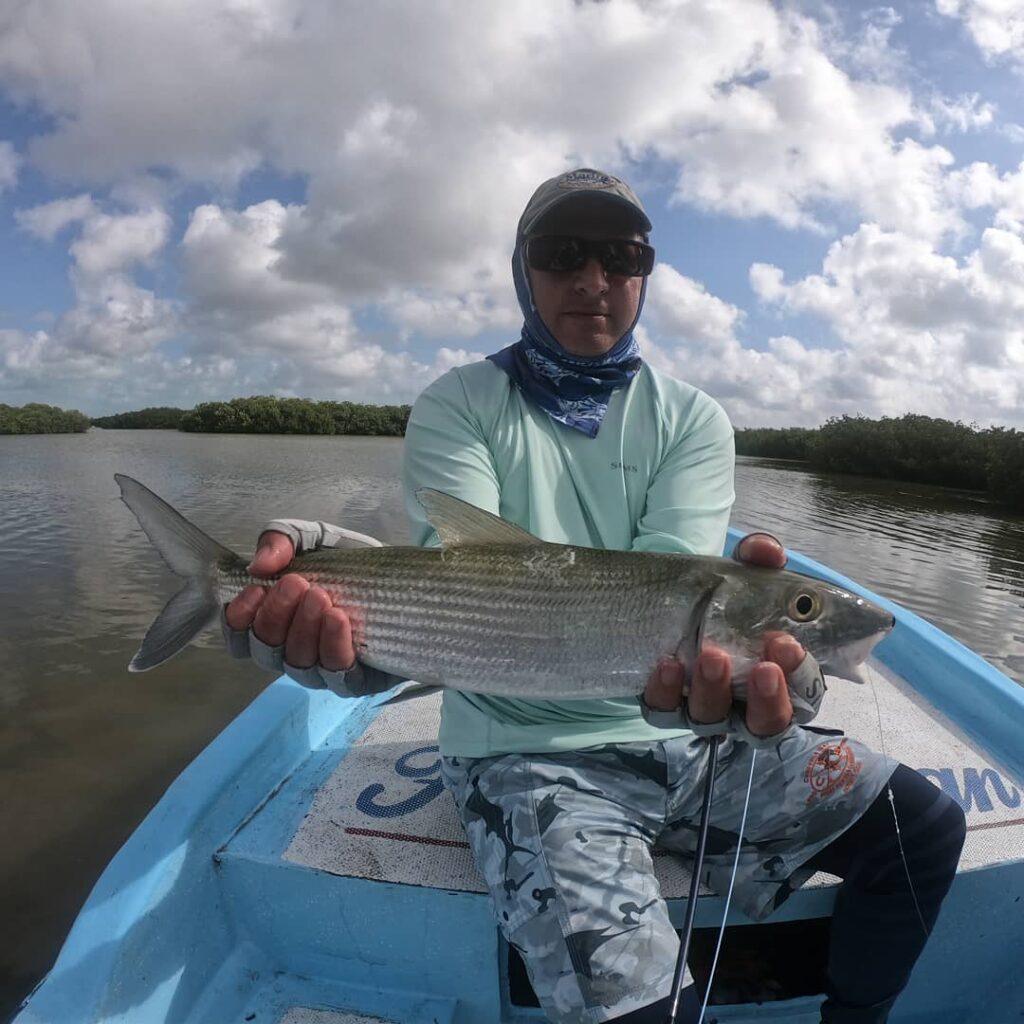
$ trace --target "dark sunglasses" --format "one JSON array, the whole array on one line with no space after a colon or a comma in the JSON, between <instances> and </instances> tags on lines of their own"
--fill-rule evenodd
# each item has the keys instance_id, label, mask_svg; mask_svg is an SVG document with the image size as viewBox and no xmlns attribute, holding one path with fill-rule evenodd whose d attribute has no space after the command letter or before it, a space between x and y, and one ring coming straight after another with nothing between
<instances>
[{"instance_id":1,"label":"dark sunglasses","mask_svg":"<svg viewBox=\"0 0 1024 1024\"><path fill-rule=\"evenodd\" d=\"M553 272L575 271L583 268L591 255L597 258L606 273L633 277L650 275L654 265L655 251L650 245L636 241L612 239L594 241L570 236L540 236L527 240L525 250L527 264L534 270Z\"/></svg>"}]
</instances>

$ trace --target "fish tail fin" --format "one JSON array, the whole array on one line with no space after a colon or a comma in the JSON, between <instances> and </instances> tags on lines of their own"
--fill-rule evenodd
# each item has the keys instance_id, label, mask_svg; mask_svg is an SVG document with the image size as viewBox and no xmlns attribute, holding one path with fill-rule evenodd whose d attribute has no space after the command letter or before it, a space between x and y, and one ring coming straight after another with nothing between
<instances>
[{"instance_id":1,"label":"fish tail fin","mask_svg":"<svg viewBox=\"0 0 1024 1024\"><path fill-rule=\"evenodd\" d=\"M186 584L167 604L150 627L139 649L129 665L129 671L140 672L155 667L179 652L203 629L214 621L219 611L219 602L215 587L215 568L245 563L239 556L215 541L187 520L170 505L136 480L122 474L115 474L122 499L138 520L143 530L170 569L176 574L187 579Z\"/></svg>"}]
</instances>

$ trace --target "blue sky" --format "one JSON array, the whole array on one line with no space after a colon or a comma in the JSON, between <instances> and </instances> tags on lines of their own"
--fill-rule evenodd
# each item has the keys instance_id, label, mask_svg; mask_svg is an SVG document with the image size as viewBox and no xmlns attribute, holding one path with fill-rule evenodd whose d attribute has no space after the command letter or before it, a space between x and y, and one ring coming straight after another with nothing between
<instances>
[{"instance_id":1,"label":"blue sky","mask_svg":"<svg viewBox=\"0 0 1024 1024\"><path fill-rule=\"evenodd\" d=\"M916 413L1024 427L1024 13L996 0L921 0L888 6L735 0L658 2L366 5L356 10L322 0L168 0L141 8L127 0L34 0L8 16L0 43L0 403L50 402L93 414L259 393L409 402L430 378L514 340L519 322L508 266L515 221L538 182L571 166L594 165L629 179L649 209L658 256L639 333L648 360L718 396L738 426L817 424L834 415Z\"/></svg>"}]
</instances>

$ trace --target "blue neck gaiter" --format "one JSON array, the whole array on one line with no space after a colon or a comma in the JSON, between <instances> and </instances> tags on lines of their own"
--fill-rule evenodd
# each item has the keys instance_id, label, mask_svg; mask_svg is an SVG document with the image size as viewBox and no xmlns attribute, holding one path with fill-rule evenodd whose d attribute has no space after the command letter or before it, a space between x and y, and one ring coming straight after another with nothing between
<instances>
[{"instance_id":1,"label":"blue neck gaiter","mask_svg":"<svg viewBox=\"0 0 1024 1024\"><path fill-rule=\"evenodd\" d=\"M519 341L487 357L505 372L523 395L553 419L592 438L597 435L613 391L629 384L643 363L633 332L644 302L647 280L643 283L636 317L630 327L609 352L597 357L575 356L565 350L551 334L534 306L523 250L525 240L519 237L512 259L513 278L524 321Z\"/></svg>"}]
</instances>

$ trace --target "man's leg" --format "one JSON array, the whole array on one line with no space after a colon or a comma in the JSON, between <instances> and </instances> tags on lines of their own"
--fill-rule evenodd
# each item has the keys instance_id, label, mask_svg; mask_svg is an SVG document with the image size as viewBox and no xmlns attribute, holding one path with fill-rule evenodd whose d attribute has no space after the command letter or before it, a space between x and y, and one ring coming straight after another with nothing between
<instances>
[{"instance_id":1,"label":"man's leg","mask_svg":"<svg viewBox=\"0 0 1024 1024\"><path fill-rule=\"evenodd\" d=\"M667 997L655 1003L650 1004L624 1016L615 1018L607 1024L666 1024L671 1004L671 997ZM691 985L683 990L677 1024L697 1024L700 1015L701 1001L698 997L695 986Z\"/></svg>"},{"instance_id":2,"label":"man's leg","mask_svg":"<svg viewBox=\"0 0 1024 1024\"><path fill-rule=\"evenodd\" d=\"M703 881L720 894L727 891L736 870L733 904L756 922L767 918L820 867L813 859L852 829L876 803L896 769L898 763L849 737L793 726L755 751L743 738L729 737L721 747ZM668 761L670 802L668 826L659 838L659 844L690 857L694 848L700 811L698 786L686 761L675 765L676 752L689 756L685 744L672 739L663 744ZM848 1018L865 1024L883 1021L885 1016ZM854 957L849 962L851 972L867 959ZM753 779L748 810L744 811L752 767ZM922 778L926 793L943 796ZM889 812L887 838L895 835ZM742 845L737 856L737 843L742 829ZM908 808L902 815L916 818ZM864 1001L852 1004L863 1010ZM851 841L851 854L859 844ZM857 989L858 1000L866 997Z\"/></svg>"},{"instance_id":3,"label":"man's leg","mask_svg":"<svg viewBox=\"0 0 1024 1024\"><path fill-rule=\"evenodd\" d=\"M915 771L901 764L890 779L906 861L901 852L887 790L882 791L862 817L835 841L815 855L807 865L843 878L833 914L826 1000L822 1007L822 1020L828 1024L882 1024L905 985L935 923L942 902L953 880L967 830L961 807Z\"/></svg>"},{"instance_id":4,"label":"man's leg","mask_svg":"<svg viewBox=\"0 0 1024 1024\"><path fill-rule=\"evenodd\" d=\"M488 886L502 931L523 957L535 991L548 1018L559 1024L602 1024L613 1021L665 1023L667 1003L660 1012L649 1007L664 1001L670 990L678 942L654 875L650 846L663 824L665 804L665 765L660 744L633 744L560 754L477 759L444 758L444 780L455 798L477 864ZM694 1024L697 1014L686 1014L679 1024Z\"/></svg>"}]
</instances>

